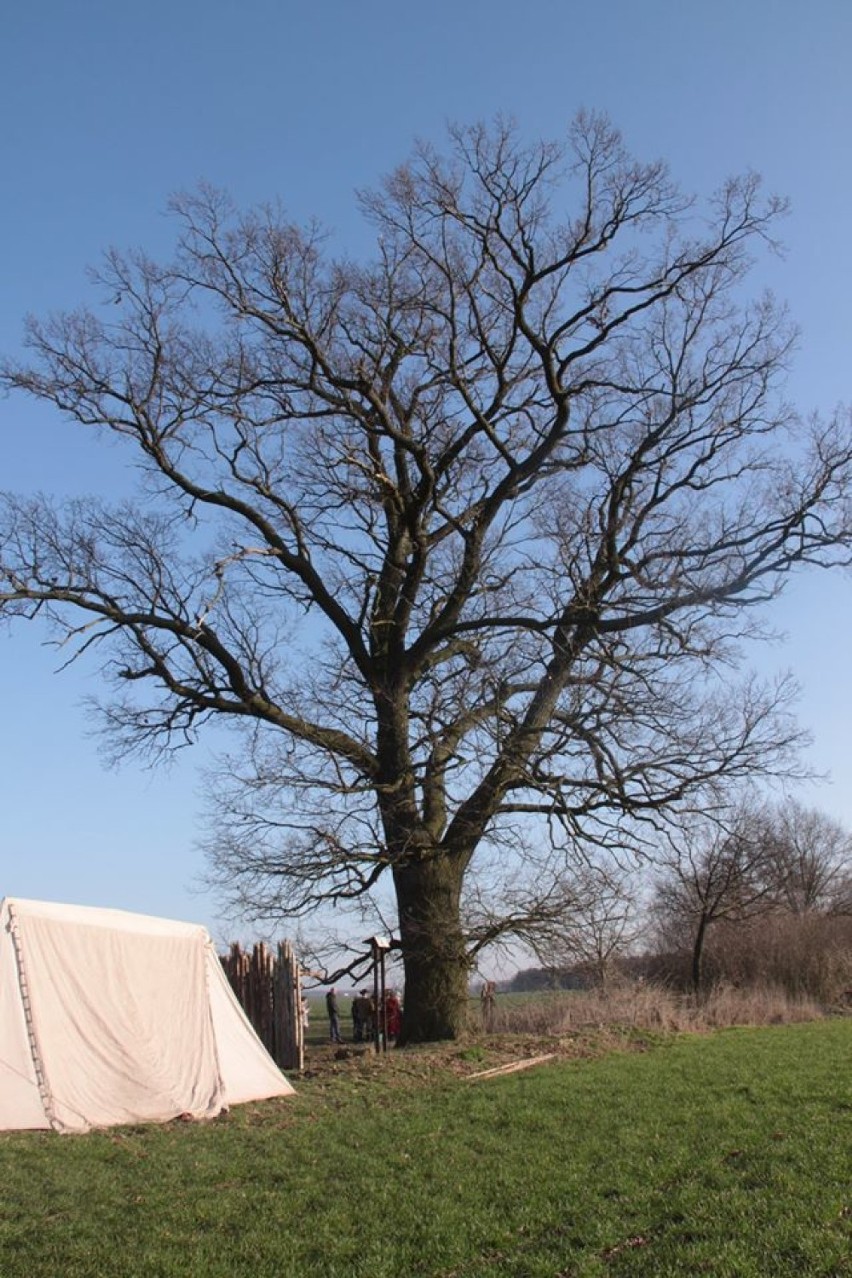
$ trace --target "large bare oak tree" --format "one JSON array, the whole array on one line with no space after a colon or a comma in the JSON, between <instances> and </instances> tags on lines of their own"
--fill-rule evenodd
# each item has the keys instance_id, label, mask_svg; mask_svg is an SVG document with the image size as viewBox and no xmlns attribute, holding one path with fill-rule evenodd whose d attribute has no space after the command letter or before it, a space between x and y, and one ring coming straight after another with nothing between
<instances>
[{"instance_id":1,"label":"large bare oak tree","mask_svg":"<svg viewBox=\"0 0 852 1278\"><path fill-rule=\"evenodd\" d=\"M660 163L635 162L605 118L579 116L564 141L527 145L509 125L452 130L446 156L425 145L360 204L375 231L375 257L365 264L334 255L319 228L294 226L275 208L240 215L219 192L204 189L173 202L182 230L174 261L161 266L141 254L109 254L99 276L105 306L29 325L32 362L5 367L4 382L51 404L80 425L118 435L144 476L139 501L122 505L2 498L0 602L6 616L48 616L69 652L98 650L112 691L104 710L117 749L171 749L215 717L245 729L227 781L220 782L216 865L248 910L301 913L326 900L353 901L391 879L405 974L405 1038L432 1039L457 1033L471 957L480 947L559 909L559 858L577 848L628 840L641 824L723 779L779 769L794 738L784 687L726 690L732 644L796 565L848 562L851 441L847 419L804 423L784 400L780 383L792 344L787 322L769 296L749 302L742 289L754 252L771 243L781 206L750 176L728 182L704 207L683 198ZM507 894L499 910L479 879L468 912L463 887L483 864Z\"/></svg>"}]
</instances>

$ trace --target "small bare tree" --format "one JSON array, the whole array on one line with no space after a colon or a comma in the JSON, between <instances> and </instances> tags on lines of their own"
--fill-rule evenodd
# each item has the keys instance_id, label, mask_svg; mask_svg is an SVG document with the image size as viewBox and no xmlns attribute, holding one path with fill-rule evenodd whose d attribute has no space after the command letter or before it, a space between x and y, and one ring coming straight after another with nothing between
<instances>
[{"instance_id":1,"label":"small bare tree","mask_svg":"<svg viewBox=\"0 0 852 1278\"><path fill-rule=\"evenodd\" d=\"M794 340L782 310L767 296L750 303L742 291L754 252L771 243L783 202L764 198L753 175L731 180L700 210L674 186L663 164L635 161L605 118L581 114L563 141L525 144L507 124L452 130L448 156L425 146L360 203L377 236L371 262L332 257L318 228L294 226L275 208L243 215L208 188L173 202L182 233L173 262L111 252L98 278L106 306L29 324L32 363L5 365L2 384L45 401L86 429L104 429L124 445L142 477L142 500L117 506L88 498L58 509L45 499L4 494L0 508L0 611L8 618L48 618L67 654L99 653L111 695L103 711L115 750L165 751L192 741L211 717L238 728L237 746L213 787L212 869L243 911L273 919L356 900L391 882L406 982L404 1037L410 1040L451 1036L460 1028L474 947L527 926L548 907L555 885L523 869L528 850L549 843L555 864L583 846L640 838L643 827L722 780L787 769L798 734L788 715L789 688L731 684L735 642L796 566L849 562L852 446L846 417L804 422L784 400L780 384ZM513 906L473 936L465 929L464 885L490 863L514 886Z\"/></svg>"},{"instance_id":2,"label":"small bare tree","mask_svg":"<svg viewBox=\"0 0 852 1278\"><path fill-rule=\"evenodd\" d=\"M661 856L664 869L657 883L655 909L663 934L687 936L691 955L690 967L691 985L696 994L702 990L703 959L708 932L713 925L723 921L741 923L771 909L777 899L777 885L773 877L771 850L766 837L765 817L753 809L741 808L727 821L694 820L667 834Z\"/></svg>"},{"instance_id":3,"label":"small bare tree","mask_svg":"<svg viewBox=\"0 0 852 1278\"><path fill-rule=\"evenodd\" d=\"M784 908L794 914L852 914L852 836L840 823L819 810L806 807L791 798L770 814L766 836L771 865L770 871L776 881L778 894Z\"/></svg>"},{"instance_id":4,"label":"small bare tree","mask_svg":"<svg viewBox=\"0 0 852 1278\"><path fill-rule=\"evenodd\" d=\"M617 865L590 864L581 866L568 873L569 883L563 883L565 902L561 915L538 919L530 929L529 944L542 966L551 972L562 972L571 968L582 968L601 988L606 988L619 959L627 954L640 934L636 882Z\"/></svg>"}]
</instances>

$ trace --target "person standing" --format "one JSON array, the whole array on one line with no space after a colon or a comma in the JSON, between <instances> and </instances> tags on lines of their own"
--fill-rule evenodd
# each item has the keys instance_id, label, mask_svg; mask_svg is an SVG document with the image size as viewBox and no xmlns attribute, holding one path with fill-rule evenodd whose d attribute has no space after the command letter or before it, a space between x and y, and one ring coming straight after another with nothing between
<instances>
[{"instance_id":1,"label":"person standing","mask_svg":"<svg viewBox=\"0 0 852 1278\"><path fill-rule=\"evenodd\" d=\"M401 1032L402 1010L400 1000L395 990L391 990L386 993L385 1006L385 1016L387 1039L396 1041Z\"/></svg>"},{"instance_id":2,"label":"person standing","mask_svg":"<svg viewBox=\"0 0 852 1278\"><path fill-rule=\"evenodd\" d=\"M336 988L332 988L326 995L326 1004L329 1021L330 1041L333 1043L342 1043L343 1039L340 1032L340 1026L339 1009Z\"/></svg>"},{"instance_id":3,"label":"person standing","mask_svg":"<svg viewBox=\"0 0 852 1278\"><path fill-rule=\"evenodd\" d=\"M355 1041L370 1041L373 1035L373 1019L374 1005L366 990L361 990L357 997L353 999L352 1008L354 1033Z\"/></svg>"}]
</instances>

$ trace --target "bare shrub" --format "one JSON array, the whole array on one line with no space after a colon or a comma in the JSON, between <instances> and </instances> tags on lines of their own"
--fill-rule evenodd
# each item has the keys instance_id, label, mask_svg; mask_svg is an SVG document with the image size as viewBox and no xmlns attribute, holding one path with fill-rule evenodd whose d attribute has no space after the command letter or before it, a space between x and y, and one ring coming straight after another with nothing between
<instances>
[{"instance_id":1,"label":"bare shrub","mask_svg":"<svg viewBox=\"0 0 852 1278\"><path fill-rule=\"evenodd\" d=\"M720 927L708 952L707 970L713 979L742 987L781 988L790 996L814 999L826 1004L835 1004L852 984L852 918L837 916L777 913L752 921L749 927Z\"/></svg>"}]
</instances>

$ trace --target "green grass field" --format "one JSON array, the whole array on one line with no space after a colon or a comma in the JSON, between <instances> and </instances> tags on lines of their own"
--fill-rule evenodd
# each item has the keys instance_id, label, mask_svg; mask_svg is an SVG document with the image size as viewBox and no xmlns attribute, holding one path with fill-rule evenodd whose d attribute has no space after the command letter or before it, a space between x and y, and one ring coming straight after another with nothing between
<instances>
[{"instance_id":1,"label":"green grass field","mask_svg":"<svg viewBox=\"0 0 852 1278\"><path fill-rule=\"evenodd\" d=\"M564 1278L575 1275L712 1275L717 1278L852 1274L852 1019L682 1037L596 1059L565 1061L482 1082L463 1077L480 1052L456 1046L442 1055L399 1052L381 1060L343 1062L304 1080L295 1099L244 1107L213 1123L116 1130L81 1137L23 1134L1 1137L0 1273L6 1278L72 1278L79 1275L186 1275L258 1278Z\"/></svg>"}]
</instances>

